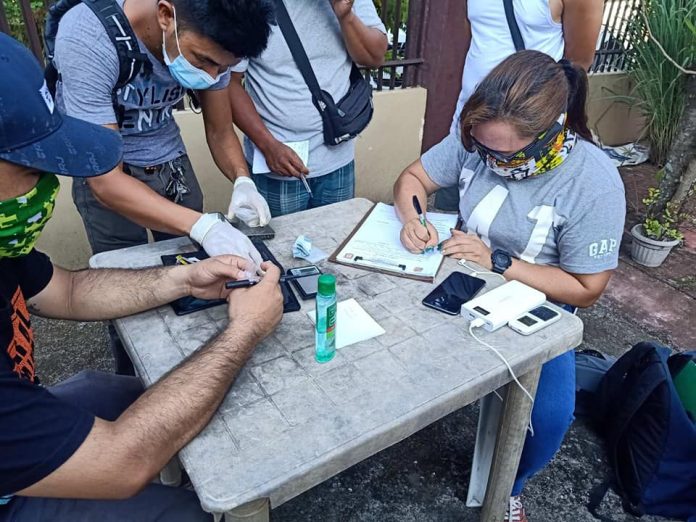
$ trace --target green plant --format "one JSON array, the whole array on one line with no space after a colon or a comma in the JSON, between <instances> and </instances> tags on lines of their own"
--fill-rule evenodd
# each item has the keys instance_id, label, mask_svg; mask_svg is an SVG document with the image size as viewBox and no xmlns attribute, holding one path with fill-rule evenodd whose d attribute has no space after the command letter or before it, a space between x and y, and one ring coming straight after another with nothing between
<instances>
[{"instance_id":1,"label":"green plant","mask_svg":"<svg viewBox=\"0 0 696 522\"><path fill-rule=\"evenodd\" d=\"M648 188L648 194L642 201L647 207L646 215L642 223L643 233L651 239L658 241L666 241L673 240L682 241L684 238L683 234L679 231L677 223L680 217L676 213L672 205L668 204L662 212L654 212L655 206L659 199L660 190L654 187Z\"/></svg>"},{"instance_id":2,"label":"green plant","mask_svg":"<svg viewBox=\"0 0 696 522\"><path fill-rule=\"evenodd\" d=\"M648 27L655 40L659 41L667 54L683 67L689 67L696 62L696 39L692 30L696 16L696 3L692 0L643 0L642 13L636 13L629 25L630 54L629 72L635 84L634 92L647 120L647 134L651 143L651 153L653 161L659 165L664 163L675 134L684 106L686 75L666 59L664 54L648 35Z\"/></svg>"},{"instance_id":3,"label":"green plant","mask_svg":"<svg viewBox=\"0 0 696 522\"><path fill-rule=\"evenodd\" d=\"M28 44L28 40L25 26L25 22L19 4L19 0L1 0L4 4L6 17L10 31L10 35L26 45ZM43 24L46 8L43 0L31 0L30 4L40 36L43 34Z\"/></svg>"}]
</instances>

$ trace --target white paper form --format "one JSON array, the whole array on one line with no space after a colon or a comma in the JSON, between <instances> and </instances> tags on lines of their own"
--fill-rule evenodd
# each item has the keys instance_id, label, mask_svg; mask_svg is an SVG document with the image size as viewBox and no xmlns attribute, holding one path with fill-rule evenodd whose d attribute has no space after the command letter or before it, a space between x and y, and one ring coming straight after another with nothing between
<instances>
[{"instance_id":1,"label":"white paper form","mask_svg":"<svg viewBox=\"0 0 696 522\"><path fill-rule=\"evenodd\" d=\"M253 151L252 173L256 174L269 173L271 171L262 152L254 145ZM308 166L309 150L309 140L303 140L305 141L293 142L285 142L284 144L293 150L297 154L304 164L306 166Z\"/></svg>"},{"instance_id":2,"label":"white paper form","mask_svg":"<svg viewBox=\"0 0 696 522\"><path fill-rule=\"evenodd\" d=\"M336 347L339 349L385 334L385 330L363 309L355 299L350 299L339 302L337 308L337 330ZM306 313L315 324L316 319L316 311L312 310Z\"/></svg>"},{"instance_id":3,"label":"white paper form","mask_svg":"<svg viewBox=\"0 0 696 522\"><path fill-rule=\"evenodd\" d=\"M337 261L354 265L370 267L414 276L431 278L435 276L443 258L442 254L437 251L421 254L413 254L407 251L403 246L400 239L400 233L403 225L397 217L393 206L382 203L378 203L367 218L353 236L336 257ZM427 220L438 230L438 241L442 241L451 237L450 229L455 227L457 220L457 214L427 213Z\"/></svg>"}]
</instances>

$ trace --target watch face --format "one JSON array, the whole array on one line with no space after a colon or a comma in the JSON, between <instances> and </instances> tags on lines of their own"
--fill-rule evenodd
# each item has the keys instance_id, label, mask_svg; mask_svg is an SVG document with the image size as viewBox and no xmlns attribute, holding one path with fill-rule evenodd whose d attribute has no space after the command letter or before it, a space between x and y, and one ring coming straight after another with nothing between
<instances>
[{"instance_id":1,"label":"watch face","mask_svg":"<svg viewBox=\"0 0 696 522\"><path fill-rule=\"evenodd\" d=\"M505 268L510 261L509 256L506 254L502 252L496 252L495 255L494 260L495 264Z\"/></svg>"},{"instance_id":2,"label":"watch face","mask_svg":"<svg viewBox=\"0 0 696 522\"><path fill-rule=\"evenodd\" d=\"M510 256L506 253L501 251L495 251L493 255L493 259L494 269L502 271L506 270L511 264L511 260Z\"/></svg>"}]
</instances>

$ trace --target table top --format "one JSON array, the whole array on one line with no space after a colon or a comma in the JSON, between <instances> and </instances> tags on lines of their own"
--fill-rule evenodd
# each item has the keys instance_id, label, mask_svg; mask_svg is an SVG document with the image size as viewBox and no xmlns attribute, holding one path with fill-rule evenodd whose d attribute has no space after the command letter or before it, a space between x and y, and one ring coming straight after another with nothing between
<instances>
[{"instance_id":1,"label":"table top","mask_svg":"<svg viewBox=\"0 0 696 522\"><path fill-rule=\"evenodd\" d=\"M222 513L257 498L270 497L272 506L279 505L336 474L511 381L503 362L468 334L468 321L425 308L420 300L432 290L433 284L380 274L327 262L319 264L324 272L336 274L338 300L355 298L387 332L382 336L339 350L332 361L323 365L314 361L314 329L306 311L314 308L314 301L302 301L303 311L286 314L275 332L258 347L238 377L211 422L179 455L205 510ZM143 381L148 387L227 325L227 306L220 306L185 316L176 316L169 305L115 321L116 327ZM292 244L300 233L312 238L314 245L331 254L372 206L367 199L352 200L274 219L275 238L266 244L285 269L307 263L292 257ZM499 350L519 375L578 345L582 339L582 322L576 316L563 312L561 320L531 336L522 336L507 328L491 333L480 331L480 336ZM193 249L188 239L182 238L95 255L90 261L90 267L143 267L161 264L159 256ZM437 284L454 270L467 270L446 258L436 280ZM483 274L488 283L484 291L502 283L497 277Z\"/></svg>"}]
</instances>

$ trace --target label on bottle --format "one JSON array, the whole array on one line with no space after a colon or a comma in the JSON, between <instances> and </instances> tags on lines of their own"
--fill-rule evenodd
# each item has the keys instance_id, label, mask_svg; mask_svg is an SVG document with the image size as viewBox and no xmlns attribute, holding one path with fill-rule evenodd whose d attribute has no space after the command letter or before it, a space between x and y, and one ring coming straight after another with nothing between
<instances>
[{"instance_id":1,"label":"label on bottle","mask_svg":"<svg viewBox=\"0 0 696 522\"><path fill-rule=\"evenodd\" d=\"M327 344L333 344L336 332L337 303L335 302L327 308L326 313L327 313L326 320L326 332Z\"/></svg>"}]
</instances>

